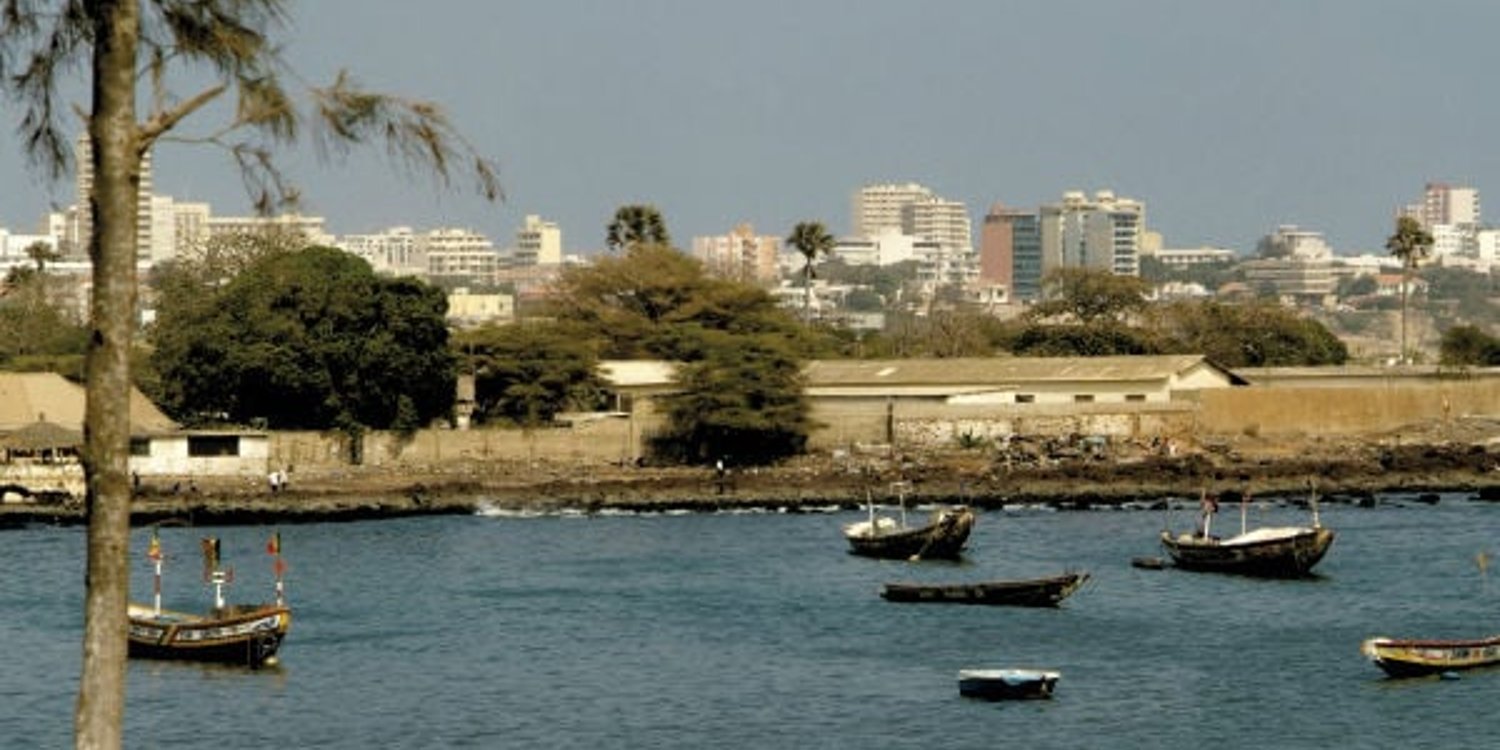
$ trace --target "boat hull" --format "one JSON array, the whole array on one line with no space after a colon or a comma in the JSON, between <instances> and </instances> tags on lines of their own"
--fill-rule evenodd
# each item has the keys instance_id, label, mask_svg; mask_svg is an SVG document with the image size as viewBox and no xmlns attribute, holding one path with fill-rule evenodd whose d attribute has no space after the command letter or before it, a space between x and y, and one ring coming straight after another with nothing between
<instances>
[{"instance_id":1,"label":"boat hull","mask_svg":"<svg viewBox=\"0 0 1500 750\"><path fill-rule=\"evenodd\" d=\"M1309 527L1286 536L1238 543L1233 540L1221 541L1189 535L1174 535L1168 531L1161 532L1161 543L1177 567L1191 570L1220 572L1269 577L1302 577L1310 574L1311 570L1325 555L1334 540L1334 531L1321 527Z\"/></svg>"},{"instance_id":2,"label":"boat hull","mask_svg":"<svg viewBox=\"0 0 1500 750\"><path fill-rule=\"evenodd\" d=\"M1389 676L1396 678L1417 677L1500 665L1500 635L1483 639L1465 640L1432 640L1377 638L1368 639L1361 646L1362 653Z\"/></svg>"},{"instance_id":3,"label":"boat hull","mask_svg":"<svg viewBox=\"0 0 1500 750\"><path fill-rule=\"evenodd\" d=\"M1036 579L991 581L969 584L944 584L886 583L880 595L888 601L1043 607L1056 607L1090 578L1086 572Z\"/></svg>"},{"instance_id":4,"label":"boat hull","mask_svg":"<svg viewBox=\"0 0 1500 750\"><path fill-rule=\"evenodd\" d=\"M846 530L845 536L849 543L852 554L883 559L959 559L969 537L976 519L973 511L966 507L941 511L933 523L919 528L882 532L868 524L861 524L863 534Z\"/></svg>"},{"instance_id":5,"label":"boat hull","mask_svg":"<svg viewBox=\"0 0 1500 750\"><path fill-rule=\"evenodd\" d=\"M276 663L280 647L290 627L291 613L287 607L274 605L232 605L204 616L170 611L155 612L152 608L132 604L129 617L129 656L140 658L183 660L241 665L256 668Z\"/></svg>"},{"instance_id":6,"label":"boat hull","mask_svg":"<svg viewBox=\"0 0 1500 750\"><path fill-rule=\"evenodd\" d=\"M1061 675L1057 672L1025 669L1000 669L996 670L960 670L959 675L959 691L962 696L985 700L1022 700L1050 698Z\"/></svg>"}]
</instances>

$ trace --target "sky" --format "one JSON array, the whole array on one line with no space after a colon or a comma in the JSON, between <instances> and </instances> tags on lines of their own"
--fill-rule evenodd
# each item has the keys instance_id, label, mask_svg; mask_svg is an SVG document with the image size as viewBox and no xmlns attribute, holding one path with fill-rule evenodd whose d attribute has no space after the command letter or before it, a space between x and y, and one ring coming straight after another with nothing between
<instances>
[{"instance_id":1,"label":"sky","mask_svg":"<svg viewBox=\"0 0 1500 750\"><path fill-rule=\"evenodd\" d=\"M1500 191L1500 54L1492 36L1500 26L1500 4L1486 0L939 0L921 3L898 0L301 0L282 34L287 59L302 81L320 85L344 68L371 89L437 102L478 150L498 163L506 199L491 205L459 180L449 189L390 165L379 148L329 161L307 148L288 151L282 164L303 191L305 212L325 216L334 234L370 233L394 226L471 228L507 248L528 213L560 224L566 252L596 253L617 207L640 202L658 207L679 247L747 222L759 233L783 236L799 221L820 221L838 236L850 231L850 195L863 184L917 182L967 205L976 229L991 204L1033 209L1071 190L1108 191L1146 204L1146 224L1171 247L1219 246L1245 252L1283 223L1323 233L1337 253L1380 252L1398 207L1417 201L1427 181ZM165 143L153 156L156 193L210 203L218 215L247 214L250 205L233 165L209 148ZM14 131L18 110L7 100L0 163L0 226L30 232L47 205L73 202L71 181L50 186L26 166ZM185 134L211 131L218 122L202 117L183 124Z\"/></svg>"}]
</instances>

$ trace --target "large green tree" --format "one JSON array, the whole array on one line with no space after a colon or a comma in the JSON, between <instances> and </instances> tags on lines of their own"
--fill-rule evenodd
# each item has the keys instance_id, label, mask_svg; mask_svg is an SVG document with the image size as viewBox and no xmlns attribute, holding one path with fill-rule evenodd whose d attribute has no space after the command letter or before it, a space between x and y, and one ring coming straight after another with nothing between
<instances>
[{"instance_id":1,"label":"large green tree","mask_svg":"<svg viewBox=\"0 0 1500 750\"><path fill-rule=\"evenodd\" d=\"M1104 323L1122 323L1146 307L1149 285L1138 277L1121 275L1104 270L1075 267L1050 270L1042 279L1043 299L1027 310L1026 317L1034 321L1058 320L1075 322L1086 326Z\"/></svg>"},{"instance_id":2,"label":"large green tree","mask_svg":"<svg viewBox=\"0 0 1500 750\"><path fill-rule=\"evenodd\" d=\"M230 91L235 98L230 121L217 123L196 141L221 145L240 167L261 208L296 195L277 169L273 151L310 127L335 152L351 144L375 140L403 162L431 168L442 182L466 161L483 195L500 196L494 170L449 124L438 107L365 92L342 73L329 87L308 89L311 106L303 111L281 82L287 68L269 34L286 20L284 0L0 0L0 90L16 103L24 149L53 179L68 171L71 140L61 121L73 109L85 120L94 181L86 206L93 224L88 249L92 270L83 457L89 524L82 669L75 716L75 743L82 748L118 748L122 743L125 679L129 528L130 351L135 319L136 207L144 155L167 133L182 131L185 120ZM70 107L64 100L69 77L83 70L89 98L87 106ZM142 83L150 88L150 106L138 114L137 89ZM207 82L185 96L172 90L170 82Z\"/></svg>"},{"instance_id":3,"label":"large green tree","mask_svg":"<svg viewBox=\"0 0 1500 750\"><path fill-rule=\"evenodd\" d=\"M504 326L492 325L457 333L453 345L461 360L461 369L474 375L475 383L476 416L480 421L530 426L548 423L560 412L570 409L593 409L599 406L604 383L597 372L598 361L592 342L577 335L576 327L548 322Z\"/></svg>"},{"instance_id":4,"label":"large green tree","mask_svg":"<svg viewBox=\"0 0 1500 750\"><path fill-rule=\"evenodd\" d=\"M193 303L179 307L166 297L153 333L152 363L161 382L161 405L174 417L190 423L217 416L236 423L263 423L274 429L413 429L450 413L454 398L455 358L448 345L445 296L439 289L413 279L378 277L364 261L337 249L314 247L291 253L270 255L246 269L222 288L203 287Z\"/></svg>"},{"instance_id":5,"label":"large green tree","mask_svg":"<svg viewBox=\"0 0 1500 750\"><path fill-rule=\"evenodd\" d=\"M651 449L655 455L693 464L709 464L721 459L732 465L764 465L804 452L812 424L804 391L801 359L784 338L770 334L738 335L717 331L706 334L701 358L680 365L676 377L677 390L666 399L667 428L652 440Z\"/></svg>"},{"instance_id":6,"label":"large green tree","mask_svg":"<svg viewBox=\"0 0 1500 750\"><path fill-rule=\"evenodd\" d=\"M578 328L580 335L599 342L601 357L609 359L654 358L676 360L694 359L702 348L700 332L718 330L740 333L774 332L802 345L808 340L805 330L762 289L754 285L708 276L699 262L670 247L653 243L632 246L621 255L600 258L591 266L566 268L554 288L552 315Z\"/></svg>"},{"instance_id":7,"label":"large green tree","mask_svg":"<svg viewBox=\"0 0 1500 750\"><path fill-rule=\"evenodd\" d=\"M726 452L740 456L740 462L766 462L804 450L808 417L801 391L799 360L814 349L814 338L764 290L754 285L708 276L699 262L657 242L629 246L622 255L598 259L594 266L566 269L555 287L554 316L576 332L578 339L596 342L604 358L655 358L679 363L678 393L671 401L668 432L651 443L652 452L669 459L692 462L711 461ZM740 448L729 450L727 441L743 441Z\"/></svg>"},{"instance_id":8,"label":"large green tree","mask_svg":"<svg viewBox=\"0 0 1500 750\"><path fill-rule=\"evenodd\" d=\"M1410 354L1407 341L1409 292L1411 278L1415 270L1428 256L1435 240L1418 220L1409 216L1401 216L1396 219L1395 232L1387 239L1386 249L1402 263L1400 360L1403 364L1409 361Z\"/></svg>"}]
</instances>

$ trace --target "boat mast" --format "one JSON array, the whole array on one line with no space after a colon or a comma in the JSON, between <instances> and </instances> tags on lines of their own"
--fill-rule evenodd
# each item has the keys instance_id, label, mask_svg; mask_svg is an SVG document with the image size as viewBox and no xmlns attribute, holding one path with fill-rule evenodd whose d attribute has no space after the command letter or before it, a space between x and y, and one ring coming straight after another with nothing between
<instances>
[{"instance_id":1,"label":"boat mast","mask_svg":"<svg viewBox=\"0 0 1500 750\"><path fill-rule=\"evenodd\" d=\"M154 570L153 593L154 613L159 616L162 610L162 576L163 558L157 529L153 527L151 540L148 548L147 557L153 562Z\"/></svg>"}]
</instances>

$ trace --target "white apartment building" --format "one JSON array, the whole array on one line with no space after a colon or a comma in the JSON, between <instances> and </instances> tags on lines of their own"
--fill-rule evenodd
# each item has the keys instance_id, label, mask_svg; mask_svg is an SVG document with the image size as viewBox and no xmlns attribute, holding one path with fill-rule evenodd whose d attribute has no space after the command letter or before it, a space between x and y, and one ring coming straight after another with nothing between
<instances>
[{"instance_id":1,"label":"white apartment building","mask_svg":"<svg viewBox=\"0 0 1500 750\"><path fill-rule=\"evenodd\" d=\"M429 280L446 279L452 281L461 281L491 283L499 266L499 256L490 240L482 234L463 228L438 228L416 235L416 253L426 259L426 275Z\"/></svg>"},{"instance_id":2,"label":"white apartment building","mask_svg":"<svg viewBox=\"0 0 1500 750\"><path fill-rule=\"evenodd\" d=\"M1191 266L1233 262L1236 257L1235 250L1205 246L1197 248L1171 249L1161 249L1150 252L1144 251L1140 254L1144 257L1154 257L1164 265L1175 268L1185 268Z\"/></svg>"},{"instance_id":3,"label":"white apartment building","mask_svg":"<svg viewBox=\"0 0 1500 750\"><path fill-rule=\"evenodd\" d=\"M515 265L558 265L563 261L561 231L557 224L542 220L538 215L527 215L521 228L517 230L516 238Z\"/></svg>"},{"instance_id":4,"label":"white apartment building","mask_svg":"<svg viewBox=\"0 0 1500 750\"><path fill-rule=\"evenodd\" d=\"M1091 199L1081 191L1065 191L1061 202L1041 206L1038 213L1041 251L1041 271L1043 275L1055 268L1090 268L1109 271L1119 275L1139 276L1139 254L1145 222L1145 208L1142 202L1116 196L1112 191L1100 190Z\"/></svg>"},{"instance_id":5,"label":"white apartment building","mask_svg":"<svg viewBox=\"0 0 1500 750\"><path fill-rule=\"evenodd\" d=\"M94 179L90 144L86 132L80 135L75 143L75 174L76 204L69 209L71 220L66 223L64 234L60 235L62 252L68 260L88 261L88 245L91 239L92 221L90 202ZM151 151L142 155L140 180L137 190L137 262L148 262L152 251L153 209L152 200L152 170Z\"/></svg>"},{"instance_id":6,"label":"white apartment building","mask_svg":"<svg viewBox=\"0 0 1500 750\"><path fill-rule=\"evenodd\" d=\"M887 231L871 236L862 236L839 238L832 254L843 262L849 265L863 265L886 266L917 259L917 238L897 231Z\"/></svg>"},{"instance_id":7,"label":"white apartment building","mask_svg":"<svg viewBox=\"0 0 1500 750\"><path fill-rule=\"evenodd\" d=\"M918 201L935 197L930 189L915 183L900 184L876 184L863 187L853 193L851 204L851 234L858 237L872 237L893 230L911 234L906 228L904 213L907 206Z\"/></svg>"},{"instance_id":8,"label":"white apartment building","mask_svg":"<svg viewBox=\"0 0 1500 750\"><path fill-rule=\"evenodd\" d=\"M1286 258L1304 261L1332 260L1333 252L1321 232L1300 229L1297 225L1281 225L1272 233L1262 238L1257 245L1258 255L1264 258Z\"/></svg>"},{"instance_id":9,"label":"white apartment building","mask_svg":"<svg viewBox=\"0 0 1500 750\"><path fill-rule=\"evenodd\" d=\"M252 234L268 230L299 234L311 245L332 246L335 238L326 231L326 218L318 216L307 216L296 213L273 216L247 216L229 217L209 216L205 223L209 238L245 234Z\"/></svg>"},{"instance_id":10,"label":"white apartment building","mask_svg":"<svg viewBox=\"0 0 1500 750\"><path fill-rule=\"evenodd\" d=\"M777 259L781 249L781 238L773 235L757 235L750 224L742 223L725 235L693 237L691 255L702 263L708 273L718 277L752 283L773 283L778 277Z\"/></svg>"},{"instance_id":11,"label":"white apartment building","mask_svg":"<svg viewBox=\"0 0 1500 750\"><path fill-rule=\"evenodd\" d=\"M905 233L940 244L951 254L957 256L967 256L973 254L972 237L972 224L964 203L931 196L911 202L902 208L902 228Z\"/></svg>"},{"instance_id":12,"label":"white apartment building","mask_svg":"<svg viewBox=\"0 0 1500 750\"><path fill-rule=\"evenodd\" d=\"M1478 189L1437 182L1430 182L1425 186L1421 202L1407 206L1402 213L1416 219L1429 229L1438 225L1476 226L1480 223L1481 209Z\"/></svg>"},{"instance_id":13,"label":"white apartment building","mask_svg":"<svg viewBox=\"0 0 1500 750\"><path fill-rule=\"evenodd\" d=\"M377 233L339 236L334 242L334 246L363 259L378 273L402 275L425 273L427 260L418 253L415 233L410 226L397 226Z\"/></svg>"}]
</instances>

